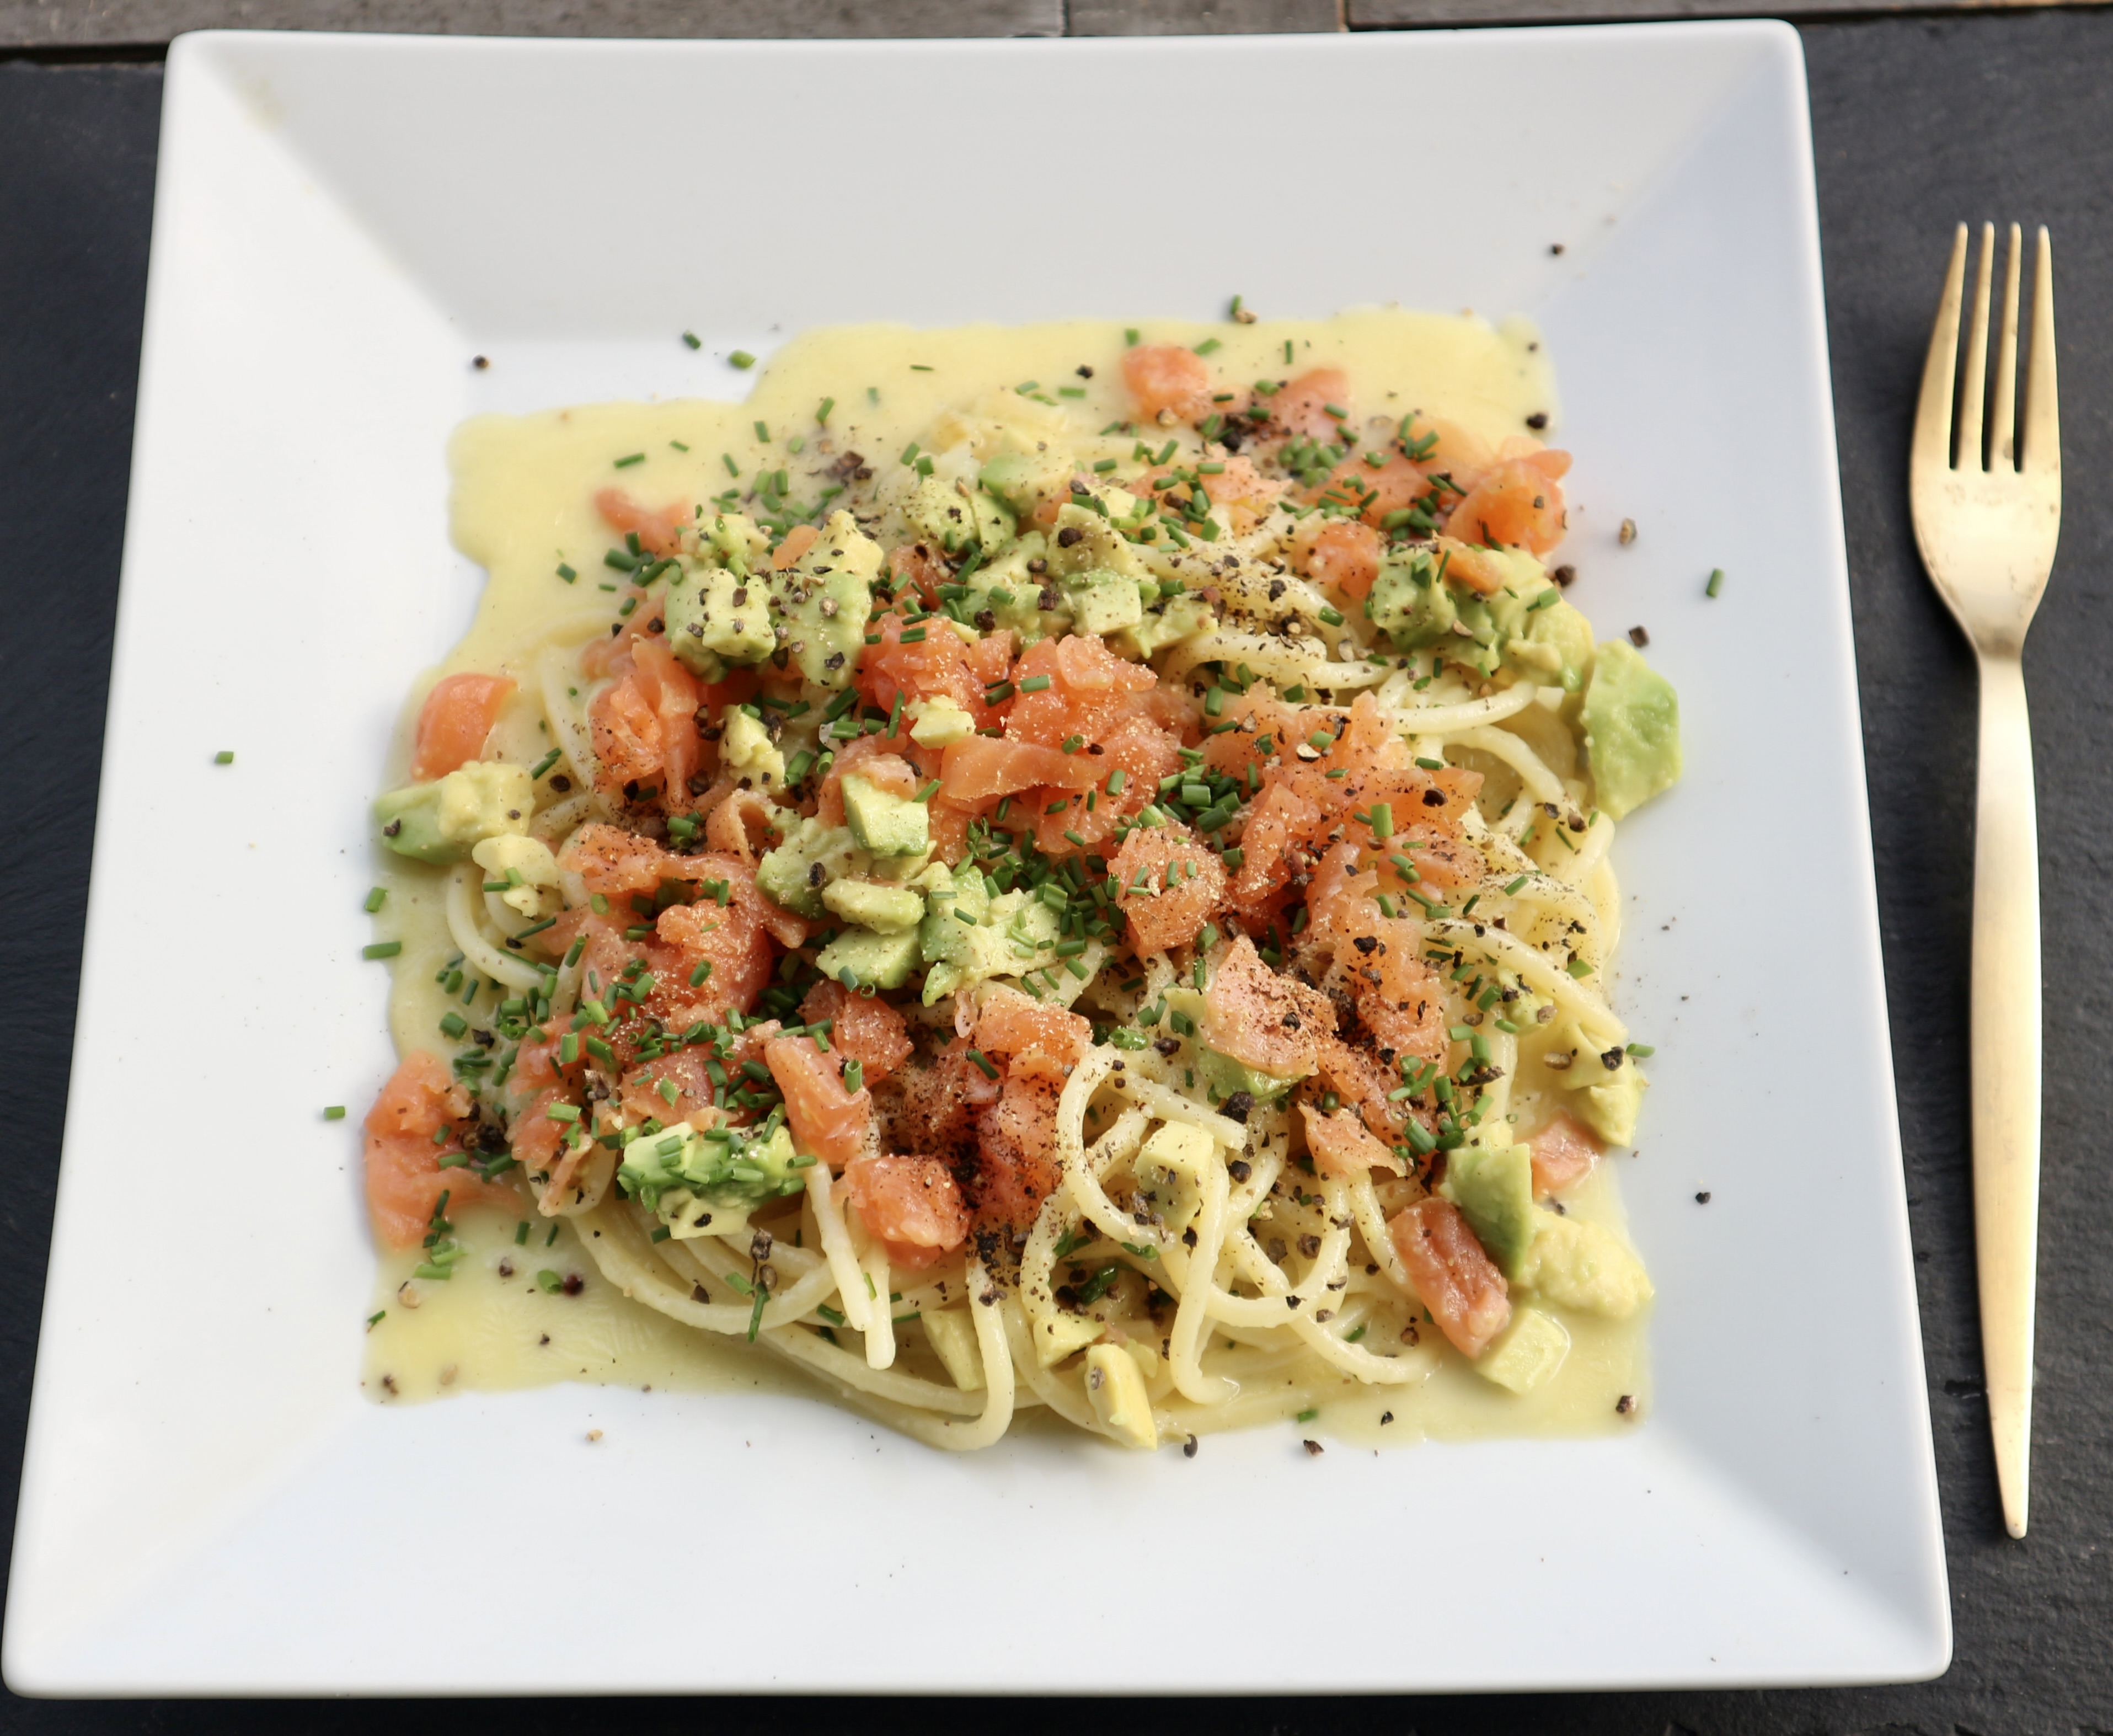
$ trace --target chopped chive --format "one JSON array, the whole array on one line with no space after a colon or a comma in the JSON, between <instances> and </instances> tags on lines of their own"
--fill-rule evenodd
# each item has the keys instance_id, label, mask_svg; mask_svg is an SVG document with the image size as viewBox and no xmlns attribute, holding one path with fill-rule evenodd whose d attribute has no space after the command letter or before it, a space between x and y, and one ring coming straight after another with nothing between
<instances>
[{"instance_id":1,"label":"chopped chive","mask_svg":"<svg viewBox=\"0 0 2113 1736\"><path fill-rule=\"evenodd\" d=\"M223 750L215 753L213 763L222 765L231 765L235 761L234 752Z\"/></svg>"},{"instance_id":2,"label":"chopped chive","mask_svg":"<svg viewBox=\"0 0 2113 1736\"><path fill-rule=\"evenodd\" d=\"M1325 607L1319 611L1319 619L1325 624L1332 627L1339 627L1344 624L1344 619L1340 613L1331 607Z\"/></svg>"},{"instance_id":3,"label":"chopped chive","mask_svg":"<svg viewBox=\"0 0 2113 1736\"><path fill-rule=\"evenodd\" d=\"M556 573L564 582L572 583L576 582L578 575L577 570L568 564L561 562L556 568Z\"/></svg>"},{"instance_id":4,"label":"chopped chive","mask_svg":"<svg viewBox=\"0 0 2113 1736\"><path fill-rule=\"evenodd\" d=\"M702 349L701 340L694 332L686 330L681 335L683 344L693 351Z\"/></svg>"},{"instance_id":5,"label":"chopped chive","mask_svg":"<svg viewBox=\"0 0 2113 1736\"><path fill-rule=\"evenodd\" d=\"M1711 598L1718 596L1725 575L1723 569L1714 569L1710 574L1705 587L1705 596Z\"/></svg>"},{"instance_id":6,"label":"chopped chive","mask_svg":"<svg viewBox=\"0 0 2113 1736\"><path fill-rule=\"evenodd\" d=\"M402 942L395 940L372 943L363 948L362 957L368 960L383 959L395 957L402 952Z\"/></svg>"},{"instance_id":7,"label":"chopped chive","mask_svg":"<svg viewBox=\"0 0 2113 1736\"><path fill-rule=\"evenodd\" d=\"M562 750L554 747L531 770L532 780L541 779L562 758Z\"/></svg>"},{"instance_id":8,"label":"chopped chive","mask_svg":"<svg viewBox=\"0 0 2113 1736\"><path fill-rule=\"evenodd\" d=\"M348 1111L344 1105L332 1105L325 1107L322 1112L325 1121L338 1121L345 1118Z\"/></svg>"},{"instance_id":9,"label":"chopped chive","mask_svg":"<svg viewBox=\"0 0 2113 1736\"><path fill-rule=\"evenodd\" d=\"M1390 802L1374 802L1370 813L1370 828L1376 839L1385 840L1392 835L1394 823Z\"/></svg>"},{"instance_id":10,"label":"chopped chive","mask_svg":"<svg viewBox=\"0 0 2113 1736\"><path fill-rule=\"evenodd\" d=\"M1022 692L1038 692L1047 689L1052 686L1052 678L1046 674L1027 678L1018 683L1018 690Z\"/></svg>"},{"instance_id":11,"label":"chopped chive","mask_svg":"<svg viewBox=\"0 0 2113 1736\"><path fill-rule=\"evenodd\" d=\"M1199 356L1207 356L1222 346L1221 341L1215 338L1210 338L1194 346L1193 352Z\"/></svg>"},{"instance_id":12,"label":"chopped chive","mask_svg":"<svg viewBox=\"0 0 2113 1736\"><path fill-rule=\"evenodd\" d=\"M1632 1043L1627 1046L1627 1054L1639 1058L1648 1058L1655 1054L1654 1045Z\"/></svg>"},{"instance_id":13,"label":"chopped chive","mask_svg":"<svg viewBox=\"0 0 2113 1736\"><path fill-rule=\"evenodd\" d=\"M834 397L825 397L819 404L815 413L815 420L819 425L826 426L829 415L833 410L835 404Z\"/></svg>"},{"instance_id":14,"label":"chopped chive","mask_svg":"<svg viewBox=\"0 0 2113 1736\"><path fill-rule=\"evenodd\" d=\"M995 1080L998 1076L997 1069L979 1049L972 1048L969 1053L968 1059L984 1074L988 1079Z\"/></svg>"},{"instance_id":15,"label":"chopped chive","mask_svg":"<svg viewBox=\"0 0 2113 1736\"><path fill-rule=\"evenodd\" d=\"M628 468L644 462L646 455L641 451L620 458L614 461L613 468Z\"/></svg>"},{"instance_id":16,"label":"chopped chive","mask_svg":"<svg viewBox=\"0 0 2113 1736\"><path fill-rule=\"evenodd\" d=\"M1134 347L1140 341L1140 334L1138 328L1126 328L1125 335L1126 347Z\"/></svg>"},{"instance_id":17,"label":"chopped chive","mask_svg":"<svg viewBox=\"0 0 2113 1736\"><path fill-rule=\"evenodd\" d=\"M1520 875L1503 889L1505 896L1515 896L1520 889L1527 884L1528 876L1525 875Z\"/></svg>"},{"instance_id":18,"label":"chopped chive","mask_svg":"<svg viewBox=\"0 0 2113 1736\"><path fill-rule=\"evenodd\" d=\"M737 349L731 353L727 359L730 366L740 370L746 370L755 364L755 356L744 349Z\"/></svg>"},{"instance_id":19,"label":"chopped chive","mask_svg":"<svg viewBox=\"0 0 2113 1736\"><path fill-rule=\"evenodd\" d=\"M369 915L377 912L382 907L387 896L386 889L377 886L370 889L363 902L363 907Z\"/></svg>"}]
</instances>

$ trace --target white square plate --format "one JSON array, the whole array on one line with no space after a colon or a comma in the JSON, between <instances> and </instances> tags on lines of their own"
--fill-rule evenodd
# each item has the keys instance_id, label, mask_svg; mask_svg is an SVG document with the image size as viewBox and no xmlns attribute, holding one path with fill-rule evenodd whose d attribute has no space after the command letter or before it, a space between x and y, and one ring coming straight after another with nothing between
<instances>
[{"instance_id":1,"label":"white square plate","mask_svg":"<svg viewBox=\"0 0 2113 1736\"><path fill-rule=\"evenodd\" d=\"M75 1060L4 1644L9 1685L48 1693L810 1689L1334 1691L1860 1682L1940 1672L1951 1638L1878 955L1801 58L1787 26L1753 23L1307 39L886 43L550 43L231 34L185 38L171 55L135 467ZM1615 994L1659 1052L1641 1156L1622 1167L1635 1236L1658 1282L1652 1409L1625 1435L1306 1455L1286 1430L1211 1438L1194 1461L1020 1439L965 1462L896 1438L815 1398L682 1396L574 1386L382 1410L356 1386L372 1260L357 1192L358 1122L324 1125L318 1105L363 1103L389 1067L381 969L365 964L366 803L402 693L466 625L479 576L448 548L444 441L466 413L616 396L739 394L723 355L819 324L1212 314L1234 290L1274 315L1381 302L1531 314L1552 342L1575 452L1577 598L1609 635L1640 621L1685 701L1688 781L1624 829L1619 865L1632 904Z\"/></svg>"}]
</instances>

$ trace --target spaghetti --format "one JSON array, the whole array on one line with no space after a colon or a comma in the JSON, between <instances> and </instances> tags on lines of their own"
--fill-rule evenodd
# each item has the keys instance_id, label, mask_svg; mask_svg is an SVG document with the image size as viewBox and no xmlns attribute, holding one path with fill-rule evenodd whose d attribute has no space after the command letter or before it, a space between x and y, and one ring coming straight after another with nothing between
<instances>
[{"instance_id":1,"label":"spaghetti","mask_svg":"<svg viewBox=\"0 0 2113 1736\"><path fill-rule=\"evenodd\" d=\"M1625 642L1600 645L1543 564L1563 534L1566 454L1409 408L1360 417L1381 390L1351 363L1243 381L1194 347L1132 342L1087 354L1075 371L1120 411L1098 431L1037 381L958 389L896 459L865 458L828 414L718 494L610 482L590 489L606 546L559 568L550 600L491 672L443 678L418 714L410 782L377 804L383 838L444 917L440 1045L418 1035L367 1122L367 1188L378 1232L429 1288L466 1272L458 1218L500 1204L569 1227L608 1283L679 1326L770 1352L848 1402L935 1447L987 1446L1030 1410L1134 1447L1315 1412L1349 1388L1410 1393L1452 1367L1522 1396L1558 1382L1580 1322L1635 1318L1651 1289L1618 1231L1564 1206L1635 1130L1645 1058L1602 991L1619 923L1609 843L1627 810L1678 775L1676 701Z\"/></svg>"}]
</instances>

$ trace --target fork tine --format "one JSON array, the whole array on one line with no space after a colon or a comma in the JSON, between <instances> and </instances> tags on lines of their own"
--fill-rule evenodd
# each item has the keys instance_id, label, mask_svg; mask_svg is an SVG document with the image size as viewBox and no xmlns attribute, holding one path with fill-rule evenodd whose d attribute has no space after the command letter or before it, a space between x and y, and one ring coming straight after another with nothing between
<instances>
[{"instance_id":1,"label":"fork tine","mask_svg":"<svg viewBox=\"0 0 2113 1736\"><path fill-rule=\"evenodd\" d=\"M2021 468L2038 473L2059 473L2061 464L2051 240L2047 227L2040 226L2035 277L2035 293L2026 394L2024 432Z\"/></svg>"},{"instance_id":2,"label":"fork tine","mask_svg":"<svg viewBox=\"0 0 2113 1736\"><path fill-rule=\"evenodd\" d=\"M1910 450L1911 467L1918 471L1948 469L1951 455L1951 410L1958 350L1959 320L1968 237L1967 226L1961 222L1956 230L1954 244L1926 359ZM2035 322L2035 361L2038 326Z\"/></svg>"},{"instance_id":3,"label":"fork tine","mask_svg":"<svg viewBox=\"0 0 2113 1736\"><path fill-rule=\"evenodd\" d=\"M2009 225L2004 300L1994 380L1995 398L1989 436L1989 468L2016 468L2015 423L2015 379L2022 247L2019 225Z\"/></svg>"},{"instance_id":4,"label":"fork tine","mask_svg":"<svg viewBox=\"0 0 2113 1736\"><path fill-rule=\"evenodd\" d=\"M1992 223L1984 222L1982 231L1970 322L1965 375L1960 395L1956 463L1958 469L1978 471L1984 468L1982 441L1994 230Z\"/></svg>"}]
</instances>

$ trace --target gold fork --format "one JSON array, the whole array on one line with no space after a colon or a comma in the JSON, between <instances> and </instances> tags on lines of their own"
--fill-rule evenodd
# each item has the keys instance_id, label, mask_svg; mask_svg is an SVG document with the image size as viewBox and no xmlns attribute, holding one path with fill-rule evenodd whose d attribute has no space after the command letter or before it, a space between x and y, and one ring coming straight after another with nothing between
<instances>
[{"instance_id":1,"label":"gold fork","mask_svg":"<svg viewBox=\"0 0 2113 1736\"><path fill-rule=\"evenodd\" d=\"M2039 231L2021 449L2014 437L2021 252L2019 226L2010 225L1992 411L1984 455L1983 418L1994 228L1983 226L1965 369L1952 410L1969 228L1959 225L1924 370L1910 453L1910 483L1914 535L1927 571L1977 654L1980 702L1971 986L1971 1108L1976 1240L1985 1383L2001 1499L2008 1533L2021 1538L2027 1526L2042 1080L2040 931L2033 770L2021 647L2050 573L2060 527L2061 474L2050 237Z\"/></svg>"}]
</instances>

